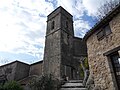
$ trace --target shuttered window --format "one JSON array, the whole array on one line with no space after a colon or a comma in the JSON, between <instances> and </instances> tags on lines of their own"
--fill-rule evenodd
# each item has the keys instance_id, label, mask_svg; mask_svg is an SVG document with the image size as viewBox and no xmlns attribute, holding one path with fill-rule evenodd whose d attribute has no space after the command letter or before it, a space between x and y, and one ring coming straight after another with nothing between
<instances>
[{"instance_id":1,"label":"shuttered window","mask_svg":"<svg viewBox=\"0 0 120 90\"><path fill-rule=\"evenodd\" d=\"M95 35L97 35L97 39L100 40L104 39L104 37L105 37L112 33L111 29L108 23L107 25L100 29L98 33Z\"/></svg>"}]
</instances>

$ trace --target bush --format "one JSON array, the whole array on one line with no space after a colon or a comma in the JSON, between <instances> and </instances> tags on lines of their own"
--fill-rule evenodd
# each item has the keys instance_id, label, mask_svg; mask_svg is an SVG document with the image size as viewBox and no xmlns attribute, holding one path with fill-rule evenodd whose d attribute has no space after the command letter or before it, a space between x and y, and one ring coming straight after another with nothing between
<instances>
[{"instance_id":1,"label":"bush","mask_svg":"<svg viewBox=\"0 0 120 90\"><path fill-rule=\"evenodd\" d=\"M52 75L51 74L49 75L44 75L31 81L29 85L32 90L56 90L58 83L57 85L58 81L57 83L56 81Z\"/></svg>"},{"instance_id":2,"label":"bush","mask_svg":"<svg viewBox=\"0 0 120 90\"><path fill-rule=\"evenodd\" d=\"M21 84L19 84L15 81L8 81L10 82L6 82L4 85L0 85L0 90L23 90L23 88L19 85Z\"/></svg>"}]
</instances>

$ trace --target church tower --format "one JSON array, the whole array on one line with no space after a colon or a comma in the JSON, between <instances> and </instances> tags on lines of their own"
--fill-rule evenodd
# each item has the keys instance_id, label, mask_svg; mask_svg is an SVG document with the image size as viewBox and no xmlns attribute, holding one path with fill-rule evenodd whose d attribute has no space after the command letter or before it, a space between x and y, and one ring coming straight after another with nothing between
<instances>
[{"instance_id":1,"label":"church tower","mask_svg":"<svg viewBox=\"0 0 120 90\"><path fill-rule=\"evenodd\" d=\"M47 20L47 25L46 38L45 42L44 57L44 74L52 74L59 79L60 79L65 75L69 77L69 79L73 79L74 77L75 72L74 70L74 66L72 66L73 64L74 63L72 57L73 59L73 40L74 36L73 25L73 19L72 15L65 10L65 9L60 6L59 8L58 6L58 8L48 15Z\"/></svg>"}]
</instances>

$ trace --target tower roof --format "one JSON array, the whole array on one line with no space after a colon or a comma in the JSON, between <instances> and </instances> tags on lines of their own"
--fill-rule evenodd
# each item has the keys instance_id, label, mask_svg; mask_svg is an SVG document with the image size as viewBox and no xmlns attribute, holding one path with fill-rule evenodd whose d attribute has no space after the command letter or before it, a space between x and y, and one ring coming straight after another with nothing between
<instances>
[{"instance_id":1,"label":"tower roof","mask_svg":"<svg viewBox=\"0 0 120 90\"><path fill-rule=\"evenodd\" d=\"M48 18L48 20L54 17L58 14L61 13L65 15L70 17L71 19L73 17L70 13L61 6L60 6L57 8L47 16Z\"/></svg>"}]
</instances>

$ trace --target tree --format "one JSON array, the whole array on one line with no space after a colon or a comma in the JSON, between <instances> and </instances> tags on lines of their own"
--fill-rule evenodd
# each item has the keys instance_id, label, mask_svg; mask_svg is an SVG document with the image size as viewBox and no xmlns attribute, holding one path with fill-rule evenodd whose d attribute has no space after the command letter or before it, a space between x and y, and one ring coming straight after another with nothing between
<instances>
[{"instance_id":1,"label":"tree","mask_svg":"<svg viewBox=\"0 0 120 90\"><path fill-rule=\"evenodd\" d=\"M96 19L99 21L102 19L111 11L118 5L120 4L120 0L108 0L110 1L106 1L103 5L102 4L100 8L98 8L97 15L96 14Z\"/></svg>"}]
</instances>

